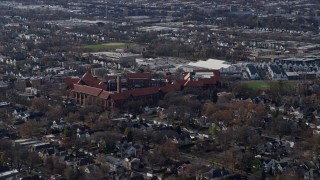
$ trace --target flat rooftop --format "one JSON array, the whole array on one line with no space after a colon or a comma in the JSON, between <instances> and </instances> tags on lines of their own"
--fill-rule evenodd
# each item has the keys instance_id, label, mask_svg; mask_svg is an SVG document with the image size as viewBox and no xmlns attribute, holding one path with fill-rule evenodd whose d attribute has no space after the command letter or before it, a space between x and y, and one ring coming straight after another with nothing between
<instances>
[{"instance_id":1,"label":"flat rooftop","mask_svg":"<svg viewBox=\"0 0 320 180\"><path fill-rule=\"evenodd\" d=\"M192 66L201 68L210 69L215 69L228 68L232 65L226 61L222 60L214 59L209 59L204 61L202 60L196 62L192 62L188 64L188 66Z\"/></svg>"}]
</instances>

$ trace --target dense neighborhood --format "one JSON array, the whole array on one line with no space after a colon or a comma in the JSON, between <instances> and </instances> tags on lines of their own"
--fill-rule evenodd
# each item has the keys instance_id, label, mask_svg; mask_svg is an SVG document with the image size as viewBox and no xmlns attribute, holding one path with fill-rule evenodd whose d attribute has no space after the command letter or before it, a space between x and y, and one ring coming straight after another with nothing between
<instances>
[{"instance_id":1,"label":"dense neighborhood","mask_svg":"<svg viewBox=\"0 0 320 180\"><path fill-rule=\"evenodd\" d=\"M0 179L23 180L125 179L176 180L194 179L198 180L239 179L320 179L320 2L316 0L294 0L290 1L274 0L229 0L197 1L107 0L23 0L7 1L0 1Z\"/></svg>"}]
</instances>

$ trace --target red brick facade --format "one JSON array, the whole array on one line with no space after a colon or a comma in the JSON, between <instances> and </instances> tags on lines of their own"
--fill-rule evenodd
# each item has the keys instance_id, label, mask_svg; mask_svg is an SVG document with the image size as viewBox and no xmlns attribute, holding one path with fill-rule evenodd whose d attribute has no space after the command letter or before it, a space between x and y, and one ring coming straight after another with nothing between
<instances>
[{"instance_id":1,"label":"red brick facade","mask_svg":"<svg viewBox=\"0 0 320 180\"><path fill-rule=\"evenodd\" d=\"M164 86L158 86L150 87L147 83L148 80L150 80L151 74L147 73L133 73L127 74L127 78L131 80L127 85L133 86L137 80L141 81L146 87L136 88L132 88L126 91L122 92L118 92L114 93L107 91L108 87L101 81L94 79L91 74L86 73L77 83L73 84L73 88L70 95L71 98L75 99L78 104L83 105L98 105L104 107L104 109L110 109L116 107L121 107L124 103L132 101L147 101L151 103L155 103L156 102L163 97L166 93L174 91L180 91L183 89L200 89L198 90L206 89L212 87L216 87L220 82L220 76L216 76L209 78L198 79L194 81L189 79L178 81L174 84L168 84Z\"/></svg>"}]
</instances>

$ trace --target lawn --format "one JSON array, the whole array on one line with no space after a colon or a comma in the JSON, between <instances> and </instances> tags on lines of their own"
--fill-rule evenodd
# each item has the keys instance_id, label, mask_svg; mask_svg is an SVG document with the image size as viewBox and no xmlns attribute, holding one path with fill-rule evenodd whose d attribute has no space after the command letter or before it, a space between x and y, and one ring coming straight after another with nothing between
<instances>
[{"instance_id":1,"label":"lawn","mask_svg":"<svg viewBox=\"0 0 320 180\"><path fill-rule=\"evenodd\" d=\"M111 43L97 44L83 46L86 48L91 49L96 51L107 50L113 50L118 49L125 48L129 46L134 46L138 44L133 43L129 43L113 42L115 43Z\"/></svg>"},{"instance_id":2,"label":"lawn","mask_svg":"<svg viewBox=\"0 0 320 180\"><path fill-rule=\"evenodd\" d=\"M265 82L251 82L247 84L248 87L255 90L266 90L270 88L270 84Z\"/></svg>"}]
</instances>

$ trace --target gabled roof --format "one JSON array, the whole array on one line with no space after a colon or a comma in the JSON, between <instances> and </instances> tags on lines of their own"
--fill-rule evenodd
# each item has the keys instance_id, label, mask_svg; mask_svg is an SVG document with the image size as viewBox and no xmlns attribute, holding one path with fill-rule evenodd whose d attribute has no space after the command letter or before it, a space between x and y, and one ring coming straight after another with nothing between
<instances>
[{"instance_id":1,"label":"gabled roof","mask_svg":"<svg viewBox=\"0 0 320 180\"><path fill-rule=\"evenodd\" d=\"M74 77L70 76L65 79L65 84L68 86L73 86L73 84L75 84L81 79L78 77Z\"/></svg>"},{"instance_id":2,"label":"gabled roof","mask_svg":"<svg viewBox=\"0 0 320 180\"><path fill-rule=\"evenodd\" d=\"M114 100L114 101L121 100L125 100L128 96L129 95L125 92L120 93L110 94L110 98Z\"/></svg>"},{"instance_id":3,"label":"gabled roof","mask_svg":"<svg viewBox=\"0 0 320 180\"><path fill-rule=\"evenodd\" d=\"M177 83L175 84L169 84L165 86L159 88L161 92L165 93L173 91L179 91L181 89L181 85Z\"/></svg>"},{"instance_id":4,"label":"gabled roof","mask_svg":"<svg viewBox=\"0 0 320 180\"><path fill-rule=\"evenodd\" d=\"M182 87L186 82L187 84L187 80L178 80L177 79L176 84L180 84Z\"/></svg>"},{"instance_id":5,"label":"gabled roof","mask_svg":"<svg viewBox=\"0 0 320 180\"><path fill-rule=\"evenodd\" d=\"M107 90L107 85L101 81L94 78L90 72L91 71L87 71L78 82L77 84L81 84L93 87L100 88L104 90Z\"/></svg>"},{"instance_id":6,"label":"gabled roof","mask_svg":"<svg viewBox=\"0 0 320 180\"><path fill-rule=\"evenodd\" d=\"M149 95L156 94L159 92L159 87L150 87L146 88L136 89L130 91L130 95L132 95L134 97Z\"/></svg>"},{"instance_id":7,"label":"gabled roof","mask_svg":"<svg viewBox=\"0 0 320 180\"><path fill-rule=\"evenodd\" d=\"M178 81L174 84L169 84L165 86L159 87L159 86L143 88L126 91L119 93L112 94L104 89L99 87L102 84L107 85L102 82L96 79L92 76L90 72L87 72L74 86L73 92L77 92L94 96L98 97L102 99L108 99L110 98L115 101L124 100L130 97L138 97L150 95L155 95L160 92L165 93L172 91L180 91L182 86L189 87L201 87L205 85L214 85L220 80L220 76L216 76L209 78L203 78L196 81L192 81L182 80ZM130 73L129 77L148 77L152 75L149 73ZM90 87L88 84L94 85Z\"/></svg>"},{"instance_id":8,"label":"gabled roof","mask_svg":"<svg viewBox=\"0 0 320 180\"><path fill-rule=\"evenodd\" d=\"M279 66L273 65L268 66L270 67L270 68L273 72L273 73L277 74L281 74L282 73L280 69L277 67Z\"/></svg>"},{"instance_id":9,"label":"gabled roof","mask_svg":"<svg viewBox=\"0 0 320 180\"><path fill-rule=\"evenodd\" d=\"M151 73L127 73L127 78L130 79L150 79L151 77Z\"/></svg>"},{"instance_id":10,"label":"gabled roof","mask_svg":"<svg viewBox=\"0 0 320 180\"><path fill-rule=\"evenodd\" d=\"M217 82L218 81L220 80L220 77L215 77L211 78L205 78L200 80L204 82L202 83L205 85L215 85Z\"/></svg>"},{"instance_id":11,"label":"gabled roof","mask_svg":"<svg viewBox=\"0 0 320 180\"><path fill-rule=\"evenodd\" d=\"M157 87L152 87L136 89L128 91L122 92L123 93L109 94L109 96L110 98L116 101L118 100L122 100L126 99L131 96L134 97L139 97L143 96L152 95L159 93L161 91L165 93L172 91L176 91L180 90L181 86L180 84L171 84L161 87L155 86Z\"/></svg>"},{"instance_id":12,"label":"gabled roof","mask_svg":"<svg viewBox=\"0 0 320 180\"><path fill-rule=\"evenodd\" d=\"M249 70L251 74L258 74L258 72L256 68L253 64L247 64L248 70Z\"/></svg>"},{"instance_id":13,"label":"gabled roof","mask_svg":"<svg viewBox=\"0 0 320 180\"><path fill-rule=\"evenodd\" d=\"M82 85L74 84L74 89L71 91L78 92L94 96L99 96L99 94L104 90L97 88L84 85Z\"/></svg>"},{"instance_id":14,"label":"gabled roof","mask_svg":"<svg viewBox=\"0 0 320 180\"><path fill-rule=\"evenodd\" d=\"M188 81L183 85L186 87L200 87L204 85L204 82L201 80L197 80L199 81Z\"/></svg>"},{"instance_id":15,"label":"gabled roof","mask_svg":"<svg viewBox=\"0 0 320 180\"><path fill-rule=\"evenodd\" d=\"M104 91L104 90L100 93L99 98L105 99L105 100L109 98L110 97L110 93L108 91Z\"/></svg>"},{"instance_id":16,"label":"gabled roof","mask_svg":"<svg viewBox=\"0 0 320 180\"><path fill-rule=\"evenodd\" d=\"M84 84L90 86L94 86L98 84L100 82L95 82L97 81L92 75L90 72L91 71L87 71L81 78L78 82L78 84Z\"/></svg>"}]
</instances>

